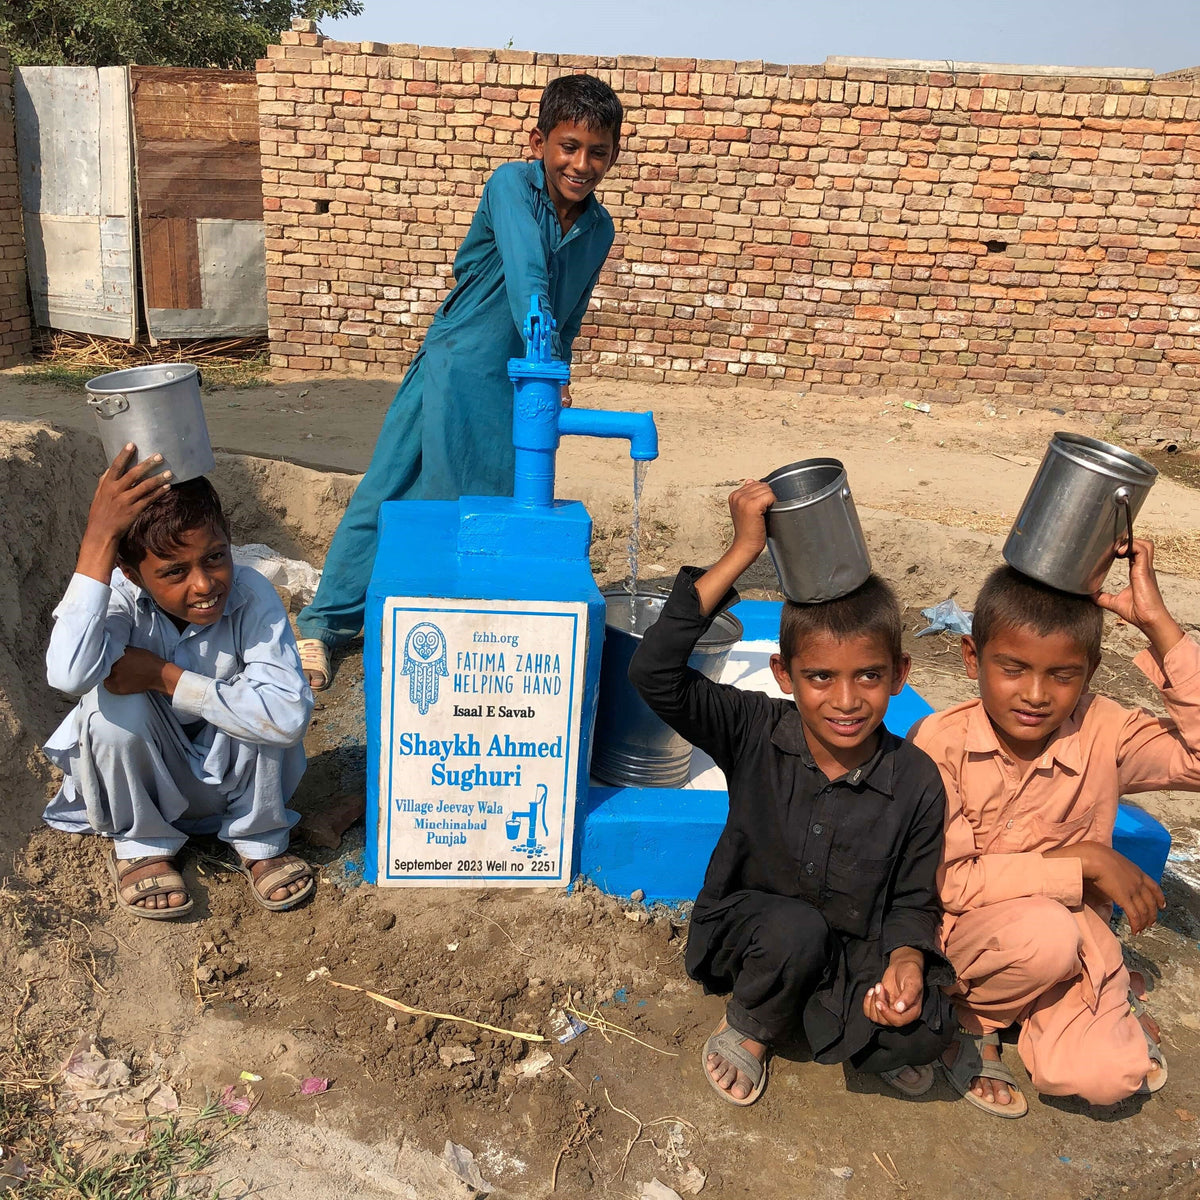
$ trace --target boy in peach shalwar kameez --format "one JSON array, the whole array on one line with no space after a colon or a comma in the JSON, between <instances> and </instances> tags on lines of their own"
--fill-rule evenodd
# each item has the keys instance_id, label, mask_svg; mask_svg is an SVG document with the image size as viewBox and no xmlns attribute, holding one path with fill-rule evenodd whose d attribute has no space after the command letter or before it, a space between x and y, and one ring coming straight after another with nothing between
<instances>
[{"instance_id":1,"label":"boy in peach shalwar kameez","mask_svg":"<svg viewBox=\"0 0 1200 1200\"><path fill-rule=\"evenodd\" d=\"M913 738L938 764L947 790L948 810L941 887L944 949L959 978L952 991L961 1031L942 1062L952 1083L971 1102L998 1116L1022 1116L1028 1106L1000 1057L997 1031L1018 1022L1020 1055L1037 1090L1109 1105L1139 1091L1155 1091L1166 1082L1166 1065L1157 1044L1157 1028L1133 996L1120 944L1108 926L1113 902L1123 906L1135 934L1152 924L1165 901L1157 884L1110 846L1119 796L1171 787L1200 791L1200 648L1169 615L1154 577L1152 543L1134 540L1129 588L1090 599L1057 592L1004 567L989 575L976 605L974 636L962 639L968 676L979 680L981 698L928 717ZM1100 658L1103 608L1114 612L1145 633L1151 644L1134 662L1160 690L1169 715L1165 720L1085 691Z\"/></svg>"}]
</instances>

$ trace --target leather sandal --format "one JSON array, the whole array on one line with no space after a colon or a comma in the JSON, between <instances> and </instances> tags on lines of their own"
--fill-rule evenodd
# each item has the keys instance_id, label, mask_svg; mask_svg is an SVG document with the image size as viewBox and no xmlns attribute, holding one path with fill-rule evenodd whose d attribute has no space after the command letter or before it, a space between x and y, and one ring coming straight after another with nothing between
<instances>
[{"instance_id":1,"label":"leather sandal","mask_svg":"<svg viewBox=\"0 0 1200 1200\"><path fill-rule=\"evenodd\" d=\"M718 1029L708 1038L702 1051L701 1060L704 1076L711 1087L727 1102L735 1106L744 1107L751 1105L759 1099L767 1083L767 1063L758 1059L739 1043L750 1036L727 1025L724 1029ZM751 1080L751 1092L744 1098L736 1097L728 1090L721 1087L711 1076L708 1066L708 1056L715 1053Z\"/></svg>"},{"instance_id":2,"label":"leather sandal","mask_svg":"<svg viewBox=\"0 0 1200 1200\"><path fill-rule=\"evenodd\" d=\"M302 670L308 680L311 690L318 691L325 690L331 685L332 675L328 646L320 639L312 638L300 638L297 643Z\"/></svg>"},{"instance_id":3,"label":"leather sandal","mask_svg":"<svg viewBox=\"0 0 1200 1200\"><path fill-rule=\"evenodd\" d=\"M286 911L299 905L312 894L316 886L313 870L310 865L296 855L286 852L272 858L273 866L255 875L251 863L239 857L238 861L229 865L247 878L252 896L260 906L272 912ZM270 893L303 878L308 881L298 892L280 900L270 900Z\"/></svg>"},{"instance_id":4,"label":"leather sandal","mask_svg":"<svg viewBox=\"0 0 1200 1200\"><path fill-rule=\"evenodd\" d=\"M191 912L195 905L172 856L141 856L123 860L118 858L115 846L110 846L107 862L109 872L115 886L116 899L119 907L135 916L149 920L175 920ZM176 907L149 908L134 901L180 892L188 897L185 903ZM132 883L123 882L137 869L156 863L165 864L163 869Z\"/></svg>"},{"instance_id":5,"label":"leather sandal","mask_svg":"<svg viewBox=\"0 0 1200 1200\"><path fill-rule=\"evenodd\" d=\"M1152 1085L1147 1077L1143 1082L1135 1094L1154 1094L1163 1088L1167 1082L1168 1072L1167 1064L1160 1044L1156 1042L1140 1020L1141 1016L1146 1013L1145 1006L1131 991L1129 995L1130 1011L1139 1021L1139 1025L1146 1040L1148 1056L1160 1066Z\"/></svg>"},{"instance_id":6,"label":"leather sandal","mask_svg":"<svg viewBox=\"0 0 1200 1200\"><path fill-rule=\"evenodd\" d=\"M938 1061L947 1080L957 1093L978 1108L994 1116L1006 1119L1017 1119L1028 1113L1028 1102L1020 1090L1012 1073L1002 1061L991 1061L982 1059L981 1048L986 1045L1000 1047L999 1035L995 1032L984 1035L973 1034L960 1028L956 1034L954 1044L959 1048L953 1065L947 1066L943 1058ZM977 1078L985 1078L1005 1083L1013 1096L1008 1105L987 1102L972 1091L972 1083Z\"/></svg>"},{"instance_id":7,"label":"leather sandal","mask_svg":"<svg viewBox=\"0 0 1200 1200\"><path fill-rule=\"evenodd\" d=\"M919 1077L916 1081L909 1081L902 1078L902 1074L908 1067L902 1067L878 1072L880 1078L894 1089L909 1097L919 1097L927 1093L933 1085L935 1076L933 1064L912 1065Z\"/></svg>"}]
</instances>

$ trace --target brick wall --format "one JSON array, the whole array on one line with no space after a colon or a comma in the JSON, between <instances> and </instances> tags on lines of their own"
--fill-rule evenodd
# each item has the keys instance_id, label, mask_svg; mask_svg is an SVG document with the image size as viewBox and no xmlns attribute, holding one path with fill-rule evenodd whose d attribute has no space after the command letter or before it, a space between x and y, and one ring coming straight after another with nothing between
<instances>
[{"instance_id":1,"label":"brick wall","mask_svg":"<svg viewBox=\"0 0 1200 1200\"><path fill-rule=\"evenodd\" d=\"M280 368L396 372L406 365L451 281L451 263L488 172L524 150L540 90L557 73L586 68L612 84L628 109L623 157L599 192L616 221L619 235L576 348L576 371L620 378L782 386L846 394L898 388L949 402L971 392L1096 411L1127 439L1200 441L1200 403L1193 400L1200 346L1200 84L1199 80L991 75L630 57L607 58L338 42L297 30L258 65L273 362Z\"/></svg>"},{"instance_id":2,"label":"brick wall","mask_svg":"<svg viewBox=\"0 0 1200 1200\"><path fill-rule=\"evenodd\" d=\"M11 63L7 52L0 50L0 367L9 366L28 353L30 346L30 319L26 284L24 240L14 134Z\"/></svg>"}]
</instances>

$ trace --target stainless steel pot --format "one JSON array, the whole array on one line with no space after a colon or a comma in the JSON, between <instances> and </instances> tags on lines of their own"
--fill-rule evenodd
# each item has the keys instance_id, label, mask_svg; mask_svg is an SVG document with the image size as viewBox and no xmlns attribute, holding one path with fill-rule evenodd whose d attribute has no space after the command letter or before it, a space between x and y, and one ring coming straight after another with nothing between
<instances>
[{"instance_id":1,"label":"stainless steel pot","mask_svg":"<svg viewBox=\"0 0 1200 1200\"><path fill-rule=\"evenodd\" d=\"M688 782L692 746L651 711L628 680L629 665L643 635L658 618L666 597L642 592L631 595L621 590L604 592L607 609L605 635L591 767L593 776L615 786L675 788ZM719 613L689 658L689 664L711 680L718 680L733 645L742 638L743 624L729 613Z\"/></svg>"},{"instance_id":2,"label":"stainless steel pot","mask_svg":"<svg viewBox=\"0 0 1200 1200\"><path fill-rule=\"evenodd\" d=\"M1002 551L1004 559L1018 571L1049 586L1072 593L1090 594L1100 589L1121 543L1133 537L1133 522L1158 474L1154 467L1132 453L1099 440L1067 432L1055 432Z\"/></svg>"},{"instance_id":3,"label":"stainless steel pot","mask_svg":"<svg viewBox=\"0 0 1200 1200\"><path fill-rule=\"evenodd\" d=\"M865 582L871 571L870 559L842 462L831 458L817 458L790 464L770 473L763 481L771 486L777 501L766 512L767 545L786 599L800 603L824 602L848 594Z\"/></svg>"},{"instance_id":4,"label":"stainless steel pot","mask_svg":"<svg viewBox=\"0 0 1200 1200\"><path fill-rule=\"evenodd\" d=\"M87 403L96 416L106 458L110 462L128 442L137 447L138 463L157 453L163 455L164 469L172 470L172 482L179 483L209 473L215 466L201 399L199 370L192 364L174 363L141 366L105 374L86 383Z\"/></svg>"}]
</instances>

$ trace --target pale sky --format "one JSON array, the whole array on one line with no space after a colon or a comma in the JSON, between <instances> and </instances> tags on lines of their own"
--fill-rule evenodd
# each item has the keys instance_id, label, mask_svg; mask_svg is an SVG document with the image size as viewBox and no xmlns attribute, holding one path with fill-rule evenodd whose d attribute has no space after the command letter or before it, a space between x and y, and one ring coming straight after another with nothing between
<instances>
[{"instance_id":1,"label":"pale sky","mask_svg":"<svg viewBox=\"0 0 1200 1200\"><path fill-rule=\"evenodd\" d=\"M363 17L322 22L322 32L339 39L495 48L511 44L516 49L600 55L637 54L757 60L814 65L833 55L1064 65L1144 67L1162 72L1200 64L1200 0L912 0L911 4L888 0L610 0L606 3L531 3L527 0L442 0L419 4L394 0L366 0Z\"/></svg>"}]
</instances>

